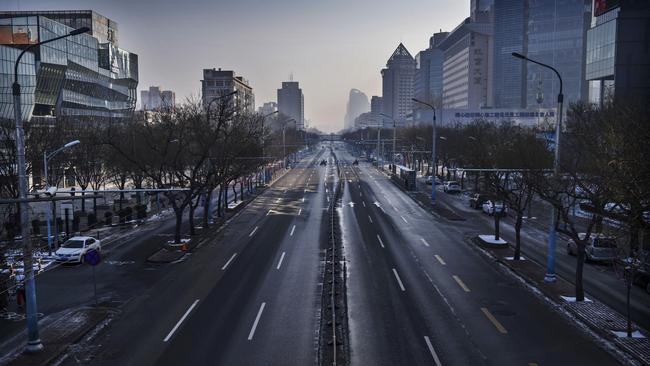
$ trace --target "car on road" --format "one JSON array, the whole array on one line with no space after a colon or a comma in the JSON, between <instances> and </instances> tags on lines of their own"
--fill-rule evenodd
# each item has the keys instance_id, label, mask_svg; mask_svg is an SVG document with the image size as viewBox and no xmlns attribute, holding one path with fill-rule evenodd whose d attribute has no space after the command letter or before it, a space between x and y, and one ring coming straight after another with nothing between
<instances>
[{"instance_id":1,"label":"car on road","mask_svg":"<svg viewBox=\"0 0 650 366\"><path fill-rule=\"evenodd\" d=\"M85 254L92 249L101 252L101 243L98 239L88 236L74 236L69 239L61 245L61 246L55 253L55 259L60 262L75 263L83 263Z\"/></svg>"},{"instance_id":2,"label":"car on road","mask_svg":"<svg viewBox=\"0 0 650 366\"><path fill-rule=\"evenodd\" d=\"M482 209L483 204L487 201L491 199L490 195L482 193L476 193L472 195L472 196L469 200L469 205L471 208L478 209Z\"/></svg>"},{"instance_id":3,"label":"car on road","mask_svg":"<svg viewBox=\"0 0 650 366\"><path fill-rule=\"evenodd\" d=\"M598 234L592 233L587 242L585 248L585 260L590 261L607 262L616 260L618 256L618 248L615 239L607 236L601 233ZM567 254L572 255L577 255L577 245L574 240L570 240L567 244ZM579 233L578 236L580 240L585 240L587 233Z\"/></svg>"},{"instance_id":4,"label":"car on road","mask_svg":"<svg viewBox=\"0 0 650 366\"><path fill-rule=\"evenodd\" d=\"M508 213L508 208L503 201L498 201L490 199L488 199L483 203L481 207L483 212L489 215L494 215L495 213L496 212L505 215Z\"/></svg>"},{"instance_id":5,"label":"car on road","mask_svg":"<svg viewBox=\"0 0 650 366\"><path fill-rule=\"evenodd\" d=\"M461 188L457 181L448 181L444 183L443 187L443 191L447 193L459 193L461 192Z\"/></svg>"},{"instance_id":6,"label":"car on road","mask_svg":"<svg viewBox=\"0 0 650 366\"><path fill-rule=\"evenodd\" d=\"M425 183L428 185L432 185L433 183L433 176L430 175L425 177Z\"/></svg>"},{"instance_id":7,"label":"car on road","mask_svg":"<svg viewBox=\"0 0 650 366\"><path fill-rule=\"evenodd\" d=\"M359 164L358 160L355 159L352 164L352 165L356 165L355 166Z\"/></svg>"},{"instance_id":8,"label":"car on road","mask_svg":"<svg viewBox=\"0 0 650 366\"><path fill-rule=\"evenodd\" d=\"M320 164L321 166L325 166L327 165L327 161L323 159L324 160L321 160Z\"/></svg>"}]
</instances>

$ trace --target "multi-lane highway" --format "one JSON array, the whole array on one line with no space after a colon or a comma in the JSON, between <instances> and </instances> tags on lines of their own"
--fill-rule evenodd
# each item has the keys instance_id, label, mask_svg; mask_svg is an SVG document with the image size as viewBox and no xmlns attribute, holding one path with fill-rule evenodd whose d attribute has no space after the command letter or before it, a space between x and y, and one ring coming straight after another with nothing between
<instances>
[{"instance_id":1,"label":"multi-lane highway","mask_svg":"<svg viewBox=\"0 0 650 366\"><path fill-rule=\"evenodd\" d=\"M340 145L333 151L338 157L345 182L339 209L345 258L347 262L347 290L351 365L616 365L615 359L549 308L522 285L470 248L462 224L438 221L414 202L368 163L352 166L354 158ZM159 280L122 308L122 312L97 339L98 350L92 360L93 364L122 365L318 365L318 353L323 272L327 239L327 207L331 203L336 169L329 148L318 148L233 218L214 240L195 250L188 259L161 275ZM323 158L329 162L325 167L318 164Z\"/></svg>"}]
</instances>

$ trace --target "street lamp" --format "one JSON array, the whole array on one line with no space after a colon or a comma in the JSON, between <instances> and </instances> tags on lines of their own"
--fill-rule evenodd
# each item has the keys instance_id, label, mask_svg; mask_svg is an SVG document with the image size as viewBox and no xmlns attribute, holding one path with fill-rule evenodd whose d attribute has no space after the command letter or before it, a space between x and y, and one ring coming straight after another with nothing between
<instances>
[{"instance_id":1,"label":"street lamp","mask_svg":"<svg viewBox=\"0 0 650 366\"><path fill-rule=\"evenodd\" d=\"M393 173L395 173L395 161L396 141L396 123L395 119L391 116L384 113L380 113L381 116L388 118L393 121L393 133L392 154L391 163L393 167Z\"/></svg>"},{"instance_id":2,"label":"street lamp","mask_svg":"<svg viewBox=\"0 0 650 366\"><path fill-rule=\"evenodd\" d=\"M436 185L435 181L436 173L435 168L436 170L436 109L432 104L421 101L415 98L412 98L412 101L427 106L432 109L433 113L432 136L432 160L433 168L432 175L433 173L432 181L431 205L435 205L435 199Z\"/></svg>"},{"instance_id":3,"label":"street lamp","mask_svg":"<svg viewBox=\"0 0 650 366\"><path fill-rule=\"evenodd\" d=\"M286 163L286 141L285 134L286 124L290 123L288 122L293 122L297 124L297 121L293 118L291 118L283 122L282 129L283 149L283 159Z\"/></svg>"},{"instance_id":4,"label":"street lamp","mask_svg":"<svg viewBox=\"0 0 650 366\"><path fill-rule=\"evenodd\" d=\"M553 171L554 176L557 177L559 173L560 151L560 141L562 121L563 97L563 82L560 74L556 69L551 66L531 59L519 53L513 52L512 56L538 65L551 70L555 73L559 80L560 86L559 93L557 97L557 113L555 131L555 145ZM549 232L547 254L547 271L544 278L544 282L556 282L556 276L554 268L555 260L556 236L556 229L557 213L556 209L552 208L551 221Z\"/></svg>"},{"instance_id":5,"label":"street lamp","mask_svg":"<svg viewBox=\"0 0 650 366\"><path fill-rule=\"evenodd\" d=\"M46 194L49 188L48 171L48 161L52 158L57 154L65 149L76 145L80 143L80 140L75 140L65 144L65 145L48 154L45 150L43 155L44 163L44 175ZM47 222L48 248L52 250L51 225L50 220L51 222L51 217L52 213L48 209Z\"/></svg>"},{"instance_id":6,"label":"street lamp","mask_svg":"<svg viewBox=\"0 0 650 366\"><path fill-rule=\"evenodd\" d=\"M16 125L16 139L18 178L19 202L21 229L21 240L23 247L23 257L26 297L26 316L28 335L28 340L25 351L28 353L33 353L41 351L43 347L39 334L37 312L35 284L33 270L33 255L30 234L28 210L27 195L27 183L25 157L24 134L23 123L21 109L21 87L18 81L18 65L23 55L32 48L64 38L81 34L89 31L89 27L83 27L78 29L73 30L67 34L33 44L22 50L15 62L14 69L14 81L12 87L15 123Z\"/></svg>"},{"instance_id":7,"label":"street lamp","mask_svg":"<svg viewBox=\"0 0 650 366\"><path fill-rule=\"evenodd\" d=\"M276 110L272 112L267 114L262 117L262 156L263 160L265 157L265 153L264 128L264 123L266 119L267 118L275 114L279 113L279 110ZM266 185L266 174L265 167L263 168L262 177L262 183Z\"/></svg>"}]
</instances>

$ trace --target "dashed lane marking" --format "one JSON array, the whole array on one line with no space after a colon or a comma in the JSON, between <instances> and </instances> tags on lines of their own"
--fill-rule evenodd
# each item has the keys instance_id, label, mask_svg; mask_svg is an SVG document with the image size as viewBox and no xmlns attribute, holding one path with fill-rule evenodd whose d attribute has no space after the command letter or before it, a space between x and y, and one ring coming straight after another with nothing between
<instances>
[{"instance_id":1,"label":"dashed lane marking","mask_svg":"<svg viewBox=\"0 0 650 366\"><path fill-rule=\"evenodd\" d=\"M466 292L470 292L470 290L465 284L457 275L454 275L452 276L459 286Z\"/></svg>"},{"instance_id":2,"label":"dashed lane marking","mask_svg":"<svg viewBox=\"0 0 650 366\"><path fill-rule=\"evenodd\" d=\"M401 290L401 291L405 292L405 289L400 277L395 268L392 269L392 270L396 279Z\"/></svg>"},{"instance_id":3,"label":"dashed lane marking","mask_svg":"<svg viewBox=\"0 0 650 366\"><path fill-rule=\"evenodd\" d=\"M253 339L254 334L257 327L263 311L265 307L266 303L264 302L262 302L262 303L256 317L249 334L248 337L248 339L249 341Z\"/></svg>"},{"instance_id":4,"label":"dashed lane marking","mask_svg":"<svg viewBox=\"0 0 650 366\"><path fill-rule=\"evenodd\" d=\"M434 360L436 366L442 366L442 365L437 354L434 349L432 344L428 336L424 336L425 341L430 352Z\"/></svg>"},{"instance_id":5,"label":"dashed lane marking","mask_svg":"<svg viewBox=\"0 0 650 366\"><path fill-rule=\"evenodd\" d=\"M230 258L224 265L221 269L223 272L235 258L237 255L237 253L234 253Z\"/></svg>"},{"instance_id":6,"label":"dashed lane marking","mask_svg":"<svg viewBox=\"0 0 650 366\"><path fill-rule=\"evenodd\" d=\"M434 255L437 260L438 260L440 264L445 265L446 265L446 263L440 256L436 254L437 255Z\"/></svg>"},{"instance_id":7,"label":"dashed lane marking","mask_svg":"<svg viewBox=\"0 0 650 366\"><path fill-rule=\"evenodd\" d=\"M163 342L167 342L173 335L178 328L179 328L182 323L187 317L191 311L192 311L199 301L199 299L196 299L191 305L180 319L168 334L164 339Z\"/></svg>"},{"instance_id":8,"label":"dashed lane marking","mask_svg":"<svg viewBox=\"0 0 650 366\"><path fill-rule=\"evenodd\" d=\"M420 238L420 240L424 245L428 247L430 246L428 242L423 238Z\"/></svg>"},{"instance_id":9,"label":"dashed lane marking","mask_svg":"<svg viewBox=\"0 0 650 366\"><path fill-rule=\"evenodd\" d=\"M251 232L249 235L249 237L251 237L255 234L258 229L258 226L256 226Z\"/></svg>"},{"instance_id":10,"label":"dashed lane marking","mask_svg":"<svg viewBox=\"0 0 650 366\"><path fill-rule=\"evenodd\" d=\"M384 244L380 236L377 233L377 238L379 242L381 247L384 248L385 248Z\"/></svg>"},{"instance_id":11,"label":"dashed lane marking","mask_svg":"<svg viewBox=\"0 0 650 366\"><path fill-rule=\"evenodd\" d=\"M297 225L293 225L292 230L291 228L290 236L293 236L296 226Z\"/></svg>"},{"instance_id":12,"label":"dashed lane marking","mask_svg":"<svg viewBox=\"0 0 650 366\"><path fill-rule=\"evenodd\" d=\"M499 332L503 334L507 334L508 333L506 329L503 326L492 314L487 308L483 307L482 306L481 310L484 314L492 323Z\"/></svg>"},{"instance_id":13,"label":"dashed lane marking","mask_svg":"<svg viewBox=\"0 0 650 366\"><path fill-rule=\"evenodd\" d=\"M276 269L279 270L282 264L283 260L285 256L285 252L282 252L282 254L279 261L277 266Z\"/></svg>"}]
</instances>

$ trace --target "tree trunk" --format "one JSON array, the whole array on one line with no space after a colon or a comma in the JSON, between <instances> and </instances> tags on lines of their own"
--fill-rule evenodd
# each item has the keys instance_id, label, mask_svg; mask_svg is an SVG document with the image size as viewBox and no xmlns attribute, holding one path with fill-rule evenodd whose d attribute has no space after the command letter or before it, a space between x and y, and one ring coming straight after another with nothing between
<instances>
[{"instance_id":1,"label":"tree trunk","mask_svg":"<svg viewBox=\"0 0 650 366\"><path fill-rule=\"evenodd\" d=\"M629 273L626 279L627 292L626 297L626 304L627 326L627 337L632 337L632 330L631 315L630 308L631 292L631 288L634 276L634 271L631 269L625 271Z\"/></svg>"},{"instance_id":2,"label":"tree trunk","mask_svg":"<svg viewBox=\"0 0 650 366\"><path fill-rule=\"evenodd\" d=\"M85 213L85 194L83 191L81 194L82 198L81 199L81 211ZM85 188L84 189L85 191Z\"/></svg>"},{"instance_id":3,"label":"tree trunk","mask_svg":"<svg viewBox=\"0 0 650 366\"><path fill-rule=\"evenodd\" d=\"M194 236L196 234L195 230L194 219L194 215L196 206L192 204L190 200L188 213L189 215L188 219L190 231L190 236Z\"/></svg>"},{"instance_id":4,"label":"tree trunk","mask_svg":"<svg viewBox=\"0 0 650 366\"><path fill-rule=\"evenodd\" d=\"M181 232L182 220L183 208L174 208L175 213L176 217L176 221L174 239L174 243L176 244L180 244L181 242Z\"/></svg>"},{"instance_id":5,"label":"tree trunk","mask_svg":"<svg viewBox=\"0 0 650 366\"><path fill-rule=\"evenodd\" d=\"M97 201L96 194L93 194L93 212L96 218L97 218Z\"/></svg>"},{"instance_id":6,"label":"tree trunk","mask_svg":"<svg viewBox=\"0 0 650 366\"><path fill-rule=\"evenodd\" d=\"M495 207L494 211L494 215L495 233L495 240L500 240L500 213L497 213Z\"/></svg>"},{"instance_id":7,"label":"tree trunk","mask_svg":"<svg viewBox=\"0 0 650 366\"><path fill-rule=\"evenodd\" d=\"M224 199L223 205L223 210L224 214L226 213L228 206L228 194L229 182L227 182L223 191ZM236 200L236 197L235 198Z\"/></svg>"},{"instance_id":8,"label":"tree trunk","mask_svg":"<svg viewBox=\"0 0 650 366\"><path fill-rule=\"evenodd\" d=\"M584 301L583 276L583 271L585 259L585 247L584 243L580 244L577 244L577 259L575 283L576 301Z\"/></svg>"},{"instance_id":9,"label":"tree trunk","mask_svg":"<svg viewBox=\"0 0 650 366\"><path fill-rule=\"evenodd\" d=\"M213 188L209 188L207 193L206 196L206 201L204 206L203 219L203 226L208 229L209 223L209 219L212 213L210 212L211 210L211 201L213 192Z\"/></svg>"},{"instance_id":10,"label":"tree trunk","mask_svg":"<svg viewBox=\"0 0 650 366\"><path fill-rule=\"evenodd\" d=\"M219 188L217 202L217 215L218 217L222 217L222 205L223 189L223 185L221 184L220 183Z\"/></svg>"},{"instance_id":11,"label":"tree trunk","mask_svg":"<svg viewBox=\"0 0 650 366\"><path fill-rule=\"evenodd\" d=\"M233 202L236 203L238 199L238 197L236 189L236 184L237 186L236 181L232 186L233 193L234 197Z\"/></svg>"},{"instance_id":12,"label":"tree trunk","mask_svg":"<svg viewBox=\"0 0 650 366\"><path fill-rule=\"evenodd\" d=\"M519 212L521 213L517 213L517 216L515 224L515 245L514 260L520 260L521 244L521 237L520 233L523 221L523 213Z\"/></svg>"},{"instance_id":13,"label":"tree trunk","mask_svg":"<svg viewBox=\"0 0 650 366\"><path fill-rule=\"evenodd\" d=\"M240 180L240 197L243 202L244 199L244 181L242 180Z\"/></svg>"}]
</instances>

